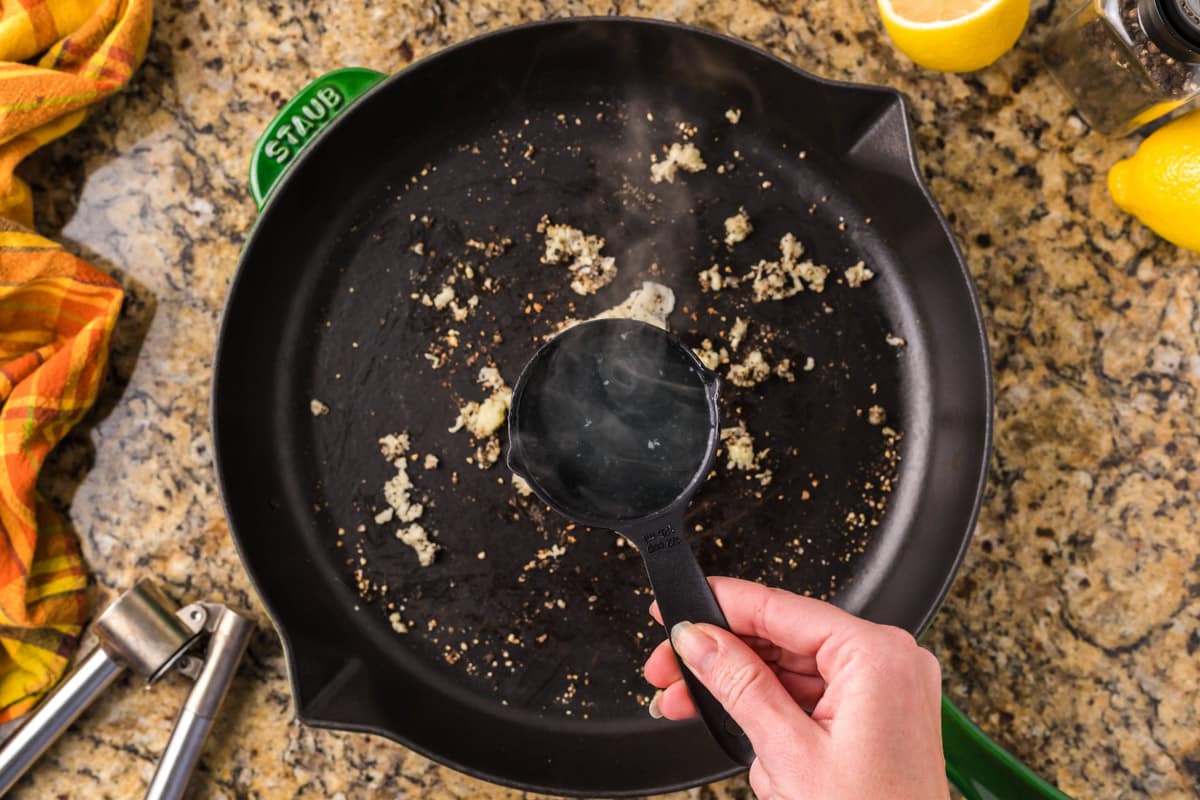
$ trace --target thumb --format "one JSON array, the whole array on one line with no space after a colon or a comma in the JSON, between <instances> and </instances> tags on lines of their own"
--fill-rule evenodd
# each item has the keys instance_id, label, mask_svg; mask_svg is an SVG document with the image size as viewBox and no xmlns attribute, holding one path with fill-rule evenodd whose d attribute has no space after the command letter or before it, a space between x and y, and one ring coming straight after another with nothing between
<instances>
[{"instance_id":1,"label":"thumb","mask_svg":"<svg viewBox=\"0 0 1200 800\"><path fill-rule=\"evenodd\" d=\"M748 736L758 756L770 760L774 756L790 759L795 758L796 742L814 742L823 732L799 706L781 683L772 669L737 636L717 626L680 622L671 629L672 646L686 667L713 695Z\"/></svg>"}]
</instances>

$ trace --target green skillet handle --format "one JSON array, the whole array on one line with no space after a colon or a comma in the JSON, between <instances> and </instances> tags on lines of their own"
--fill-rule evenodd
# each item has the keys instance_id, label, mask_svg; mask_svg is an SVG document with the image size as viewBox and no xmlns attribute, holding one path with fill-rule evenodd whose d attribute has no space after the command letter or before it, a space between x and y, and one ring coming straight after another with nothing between
<instances>
[{"instance_id":1,"label":"green skillet handle","mask_svg":"<svg viewBox=\"0 0 1200 800\"><path fill-rule=\"evenodd\" d=\"M363 68L352 67L332 71L311 82L287 103L272 120L255 145L250 165L250 187L257 207L261 209L277 182L307 144L333 119L351 105L353 101L386 77L383 73Z\"/></svg>"},{"instance_id":2,"label":"green skillet handle","mask_svg":"<svg viewBox=\"0 0 1200 800\"><path fill-rule=\"evenodd\" d=\"M943 694L941 711L943 743L948 777L968 800L1071 800L1068 796L1040 777L993 741L976 726Z\"/></svg>"}]
</instances>

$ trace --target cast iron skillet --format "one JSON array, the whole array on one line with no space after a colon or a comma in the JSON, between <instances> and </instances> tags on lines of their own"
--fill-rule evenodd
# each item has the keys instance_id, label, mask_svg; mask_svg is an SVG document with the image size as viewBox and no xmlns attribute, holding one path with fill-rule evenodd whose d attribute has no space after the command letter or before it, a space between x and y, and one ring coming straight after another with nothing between
<instances>
[{"instance_id":1,"label":"cast iron skillet","mask_svg":"<svg viewBox=\"0 0 1200 800\"><path fill-rule=\"evenodd\" d=\"M815 370L723 397L727 425L740 418L774 452L772 485L719 471L692 504L692 543L707 574L734 574L828 597L856 613L918 633L930 622L954 575L978 514L990 447L991 389L987 347L976 296L954 241L918 174L903 98L892 90L822 81L745 44L716 34L660 22L611 18L549 22L501 31L445 50L387 79L359 69L326 75L285 108L259 143L251 181L263 211L247 243L227 302L215 364L212 424L224 501L242 557L283 639L299 717L308 724L383 734L464 772L517 787L572 795L628 795L667 791L715 780L737 771L698 725L651 721L635 698L644 691L637 664L662 633L649 626L641 567L603 531L566 530L539 505L501 485L503 465L484 471L464 462L474 449L464 433L448 433L456 399L480 399L474 372L491 361L510 382L558 319L594 314L652 278L675 289L674 331L694 346L727 330L735 315L750 315L753 336L769 331L771 358L814 356ZM425 570L373 517L392 470L378 454L378 437L407 429L419 453L438 453L443 465L431 473L410 468L444 552ZM700 294L695 275L716 260L739 267L776 256L784 232L794 232L813 258L836 268L826 292L749 305L744 291ZM587 299L569 293L562 269L539 265L538 219L543 214L605 236L622 269L616 284ZM413 299L437 290L454 270L462 298L478 291L483 302L459 328L459 348L448 364L434 370L423 354L450 327L446 315ZM648 154L679 137L678 121L691 121L710 169L661 186L648 183ZM757 232L731 252L720 242L722 220L741 204L751 212ZM861 258L878 276L856 291L833 279ZM885 406L898 445L863 419L872 404ZM535 549L561 543L568 551L524 570ZM417 627L399 636L388 623L389 602ZM513 242L486 256L476 246L508 237ZM489 294L478 287L485 272L501 289ZM324 417L309 412L312 398L331 407ZM737 126L723 119L730 107L743 110ZM474 263L473 280L455 263Z\"/></svg>"}]
</instances>

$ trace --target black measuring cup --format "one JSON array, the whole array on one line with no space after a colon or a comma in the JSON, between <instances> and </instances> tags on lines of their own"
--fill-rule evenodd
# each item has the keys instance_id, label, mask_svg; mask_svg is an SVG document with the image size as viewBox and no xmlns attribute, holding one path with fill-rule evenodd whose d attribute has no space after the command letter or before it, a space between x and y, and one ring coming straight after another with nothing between
<instances>
[{"instance_id":1,"label":"black measuring cup","mask_svg":"<svg viewBox=\"0 0 1200 800\"><path fill-rule=\"evenodd\" d=\"M547 505L584 526L612 529L625 536L640 552L667 631L680 620L729 627L685 537L684 515L689 501L704 480L714 460L719 438L718 377L704 367L692 351L672 335L647 323L625 319L604 319L582 323L566 330L541 347L522 372L515 387L508 418L509 440L508 464ZM755 757L749 740L707 689L682 665L685 683L710 733L733 760L748 767Z\"/></svg>"}]
</instances>

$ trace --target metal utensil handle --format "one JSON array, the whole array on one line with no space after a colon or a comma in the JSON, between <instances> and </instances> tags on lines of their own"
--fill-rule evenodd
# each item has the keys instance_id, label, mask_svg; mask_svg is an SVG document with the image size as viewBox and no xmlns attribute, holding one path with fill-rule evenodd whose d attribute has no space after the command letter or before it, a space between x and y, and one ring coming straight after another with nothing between
<instances>
[{"instance_id":1,"label":"metal utensil handle","mask_svg":"<svg viewBox=\"0 0 1200 800\"><path fill-rule=\"evenodd\" d=\"M213 630L203 665L178 717L145 796L149 800L178 800L185 792L204 745L246 648L254 628L251 621L226 608L220 611L220 616Z\"/></svg>"},{"instance_id":2,"label":"metal utensil handle","mask_svg":"<svg viewBox=\"0 0 1200 800\"><path fill-rule=\"evenodd\" d=\"M45 698L0 750L0 796L6 794L32 764L59 736L122 672L123 668L102 649L97 646L54 691Z\"/></svg>"},{"instance_id":3,"label":"metal utensil handle","mask_svg":"<svg viewBox=\"0 0 1200 800\"><path fill-rule=\"evenodd\" d=\"M635 542L641 553L667 632L678 622L708 623L728 630L729 626L684 535L683 511L679 510L647 526L636 526L627 533ZM748 767L756 757L749 739L716 699L684 665L680 659L681 671L692 698L709 732L729 757L738 764Z\"/></svg>"}]
</instances>

